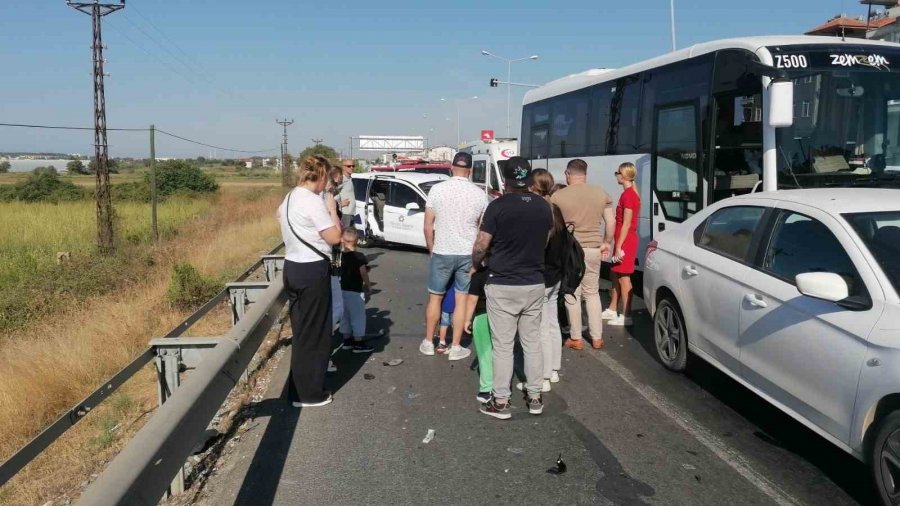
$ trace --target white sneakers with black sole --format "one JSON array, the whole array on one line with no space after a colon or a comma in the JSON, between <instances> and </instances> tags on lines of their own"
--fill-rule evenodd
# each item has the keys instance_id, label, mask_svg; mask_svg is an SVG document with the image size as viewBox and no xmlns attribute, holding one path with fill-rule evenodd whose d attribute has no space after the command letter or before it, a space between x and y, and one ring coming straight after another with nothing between
<instances>
[{"instance_id":1,"label":"white sneakers with black sole","mask_svg":"<svg viewBox=\"0 0 900 506\"><path fill-rule=\"evenodd\" d=\"M292 402L293 407L301 408L301 407L305 408L312 407L319 407L327 405L333 402L333 396L330 394L328 394L327 398L321 401L317 402Z\"/></svg>"}]
</instances>

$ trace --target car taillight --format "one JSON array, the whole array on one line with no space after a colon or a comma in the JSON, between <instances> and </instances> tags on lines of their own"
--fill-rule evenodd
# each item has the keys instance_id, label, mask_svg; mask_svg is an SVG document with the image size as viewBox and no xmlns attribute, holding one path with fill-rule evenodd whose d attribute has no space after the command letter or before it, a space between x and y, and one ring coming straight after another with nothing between
<instances>
[{"instance_id":1,"label":"car taillight","mask_svg":"<svg viewBox=\"0 0 900 506\"><path fill-rule=\"evenodd\" d=\"M658 247L658 242L654 240L653 240L648 243L648 244L646 248L645 259L645 266L647 262L647 261L652 253L656 251Z\"/></svg>"}]
</instances>

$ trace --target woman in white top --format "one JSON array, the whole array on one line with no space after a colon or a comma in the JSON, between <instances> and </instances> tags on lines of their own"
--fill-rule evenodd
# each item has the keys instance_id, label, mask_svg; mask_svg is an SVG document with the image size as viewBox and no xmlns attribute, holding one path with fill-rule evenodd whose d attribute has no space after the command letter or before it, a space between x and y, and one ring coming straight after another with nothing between
<instances>
[{"instance_id":1,"label":"woman in white top","mask_svg":"<svg viewBox=\"0 0 900 506\"><path fill-rule=\"evenodd\" d=\"M311 155L301 162L297 175L297 185L286 197L278 212L285 247L284 284L289 298L292 333L291 384L289 395L295 407L321 406L332 402L331 393L324 390L325 375L329 360L332 329L332 299L330 269L332 246L340 243L341 227L335 200L331 198L323 199L321 195L326 186L330 164L325 157Z\"/></svg>"}]
</instances>

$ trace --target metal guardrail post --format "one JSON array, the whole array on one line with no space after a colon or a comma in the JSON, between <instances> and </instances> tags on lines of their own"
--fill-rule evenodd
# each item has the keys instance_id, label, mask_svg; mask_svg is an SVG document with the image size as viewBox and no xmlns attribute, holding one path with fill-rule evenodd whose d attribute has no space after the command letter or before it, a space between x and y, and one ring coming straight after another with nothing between
<instances>
[{"instance_id":1,"label":"metal guardrail post","mask_svg":"<svg viewBox=\"0 0 900 506\"><path fill-rule=\"evenodd\" d=\"M266 279L267 281L271 281L283 271L284 265L284 255L264 255L262 258Z\"/></svg>"},{"instance_id":2,"label":"metal guardrail post","mask_svg":"<svg viewBox=\"0 0 900 506\"><path fill-rule=\"evenodd\" d=\"M156 362L157 370L159 402L160 407L170 398L174 395L176 390L180 385L180 361L181 351L176 347L156 349L157 353ZM167 494L177 495L184 492L184 467L182 466L177 472L175 478L169 487Z\"/></svg>"},{"instance_id":3,"label":"metal guardrail post","mask_svg":"<svg viewBox=\"0 0 900 506\"><path fill-rule=\"evenodd\" d=\"M281 278L277 276L232 329L218 341L215 347L209 350L188 381L158 411L135 436L94 483L90 485L79 500L79 504L94 506L126 504L130 505L157 504L173 478L200 442L208 425L252 359L264 338L277 322L287 299Z\"/></svg>"}]
</instances>

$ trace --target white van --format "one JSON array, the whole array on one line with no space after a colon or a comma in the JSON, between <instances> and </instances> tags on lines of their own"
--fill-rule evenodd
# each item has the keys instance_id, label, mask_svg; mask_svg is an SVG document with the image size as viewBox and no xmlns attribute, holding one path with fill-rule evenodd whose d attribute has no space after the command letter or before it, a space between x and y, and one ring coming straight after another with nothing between
<instances>
[{"instance_id":1,"label":"white van","mask_svg":"<svg viewBox=\"0 0 900 506\"><path fill-rule=\"evenodd\" d=\"M487 142L479 142L459 150L471 154L473 158L473 168L471 178L472 182L483 188L494 197L501 195L504 191L502 170L507 160L512 157L518 155L518 143L516 139L497 139Z\"/></svg>"},{"instance_id":2,"label":"white van","mask_svg":"<svg viewBox=\"0 0 900 506\"><path fill-rule=\"evenodd\" d=\"M368 248L378 242L388 242L425 248L424 223L425 206L428 194L433 186L450 178L446 175L408 172L371 172L352 175L356 204L355 226L360 232L359 246Z\"/></svg>"}]
</instances>

